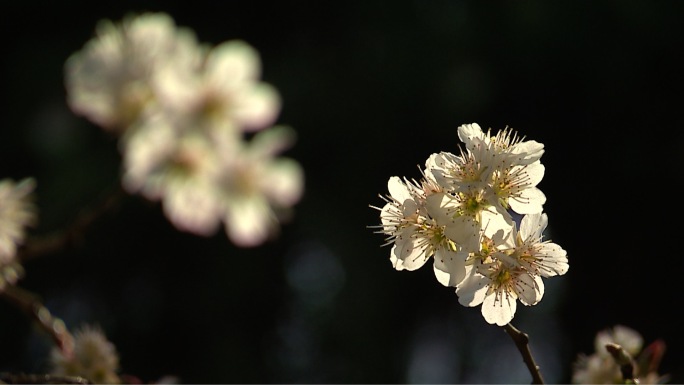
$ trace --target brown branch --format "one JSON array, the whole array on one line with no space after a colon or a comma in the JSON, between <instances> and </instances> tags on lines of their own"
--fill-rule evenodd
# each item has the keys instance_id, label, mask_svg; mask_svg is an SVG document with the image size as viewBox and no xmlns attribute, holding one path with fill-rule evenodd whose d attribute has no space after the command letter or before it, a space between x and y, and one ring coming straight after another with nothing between
<instances>
[{"instance_id":1,"label":"brown branch","mask_svg":"<svg viewBox=\"0 0 684 385\"><path fill-rule=\"evenodd\" d=\"M50 335L55 343L66 357L70 356L73 353L74 345L73 337L66 327L62 320L53 316L50 312L42 303L37 296L30 292L12 285L8 285L0 292L0 296L19 308L33 318L42 329Z\"/></svg>"},{"instance_id":2,"label":"brown branch","mask_svg":"<svg viewBox=\"0 0 684 385\"><path fill-rule=\"evenodd\" d=\"M626 384L633 384L637 383L637 379L635 377L635 362L631 356L623 347L618 344L614 343L609 343L605 345L606 350L610 353L615 362L619 365L622 377Z\"/></svg>"},{"instance_id":3,"label":"brown branch","mask_svg":"<svg viewBox=\"0 0 684 385\"><path fill-rule=\"evenodd\" d=\"M532 384L545 384L539 367L536 363L529 347L529 339L528 335L515 328L512 324L509 323L504 326L504 330L510 335L522 356L523 360L532 376L533 379Z\"/></svg>"},{"instance_id":4,"label":"brown branch","mask_svg":"<svg viewBox=\"0 0 684 385\"><path fill-rule=\"evenodd\" d=\"M0 373L0 382L7 384L91 384L93 383L83 377L73 376L61 376L45 374L24 374Z\"/></svg>"},{"instance_id":5,"label":"brown branch","mask_svg":"<svg viewBox=\"0 0 684 385\"><path fill-rule=\"evenodd\" d=\"M77 218L65 229L56 231L45 236L28 239L26 243L19 251L17 258L23 262L38 257L51 254L59 251L79 242L83 236L88 227L92 225L95 221L116 207L126 194L119 183L116 188L109 192L94 206L81 212Z\"/></svg>"}]
</instances>

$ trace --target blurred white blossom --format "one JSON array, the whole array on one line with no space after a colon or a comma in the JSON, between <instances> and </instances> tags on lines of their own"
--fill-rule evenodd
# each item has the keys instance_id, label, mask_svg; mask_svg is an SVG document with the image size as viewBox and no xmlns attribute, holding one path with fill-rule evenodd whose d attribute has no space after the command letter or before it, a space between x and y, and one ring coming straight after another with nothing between
<instances>
[{"instance_id":1,"label":"blurred white blossom","mask_svg":"<svg viewBox=\"0 0 684 385\"><path fill-rule=\"evenodd\" d=\"M158 13L127 17L120 25L106 21L100 22L97 35L66 62L67 89L71 108L104 128L120 133L119 148L122 154L122 183L126 190L161 202L165 215L178 229L205 236L213 235L223 223L230 240L241 246L256 246L275 233L303 193L303 172L297 162L277 156L292 145L294 134L291 129L273 126L280 111L281 101L276 88L260 80L261 62L258 52L243 40L232 40L213 46L198 43L192 31L176 27L169 15Z\"/></svg>"},{"instance_id":2,"label":"blurred white blossom","mask_svg":"<svg viewBox=\"0 0 684 385\"><path fill-rule=\"evenodd\" d=\"M231 129L237 132L244 131L257 131L265 128L274 123L280 110L280 98L276 90L270 85L259 80L261 73L261 62L258 52L244 41L232 40L197 52L201 54L197 61L199 65L192 67L173 65L168 65L153 75L153 85L165 114L172 116L174 120L182 120L181 126L194 127L217 127L223 129Z\"/></svg>"},{"instance_id":3,"label":"blurred white blossom","mask_svg":"<svg viewBox=\"0 0 684 385\"><path fill-rule=\"evenodd\" d=\"M237 146L230 151L220 152L220 164L223 169L219 174L218 188L225 226L228 235L233 242L241 246L252 246L262 243L270 235L277 231L278 217L289 217L289 208L300 199L303 193L304 175L300 165L295 160L276 156L292 144L295 134L292 129L282 126L278 126L258 133L248 142L233 142Z\"/></svg>"},{"instance_id":4,"label":"blurred white blossom","mask_svg":"<svg viewBox=\"0 0 684 385\"><path fill-rule=\"evenodd\" d=\"M617 326L598 332L595 338L595 352L589 355L580 354L574 364L572 376L572 382L578 384L624 384L625 380L621 372L620 366L606 348L607 344L618 344L633 359L634 375L639 384L664 384L668 377L658 374L658 369L665 347L662 341L655 341L642 350L644 340L637 331L622 325Z\"/></svg>"},{"instance_id":5,"label":"blurred white blossom","mask_svg":"<svg viewBox=\"0 0 684 385\"><path fill-rule=\"evenodd\" d=\"M17 247L22 244L25 238L25 228L35 224L37 219L37 210L32 200L32 195L36 184L34 178L27 178L17 182L10 179L5 179L0 181L0 263L7 263L12 261L16 254Z\"/></svg>"},{"instance_id":6,"label":"blurred white blossom","mask_svg":"<svg viewBox=\"0 0 684 385\"><path fill-rule=\"evenodd\" d=\"M51 352L50 360L52 374L62 376L80 376L94 383L103 384L111 384L122 383L119 374L119 357L115 346L106 337L100 328L87 325L74 332L73 350L70 355L65 355L63 351L55 346Z\"/></svg>"},{"instance_id":7,"label":"blurred white blossom","mask_svg":"<svg viewBox=\"0 0 684 385\"><path fill-rule=\"evenodd\" d=\"M150 107L156 105L156 96L150 79L165 66L184 67L189 70L199 59L198 47L194 34L191 30L176 27L175 23L168 15L161 13L147 13L140 15L128 15L120 24L107 20L101 20L97 26L95 37L87 42L83 48L69 57L65 65L65 79L68 103L74 112L86 117L103 128L117 132L123 132Z\"/></svg>"},{"instance_id":8,"label":"blurred white blossom","mask_svg":"<svg viewBox=\"0 0 684 385\"><path fill-rule=\"evenodd\" d=\"M26 228L35 224L37 220L37 209L33 201L33 194L36 184L34 178L26 178L18 182L11 179L4 179L0 181L0 290L7 284L14 284L23 274L23 269L16 257L18 247L23 244L26 234Z\"/></svg>"},{"instance_id":9,"label":"blurred white blossom","mask_svg":"<svg viewBox=\"0 0 684 385\"><path fill-rule=\"evenodd\" d=\"M547 215L542 212L546 197L537 186L543 177L545 169L540 160L544 150L543 144L526 140L508 127L494 135L485 132L475 123L460 126L457 134L464 144L458 156L448 152L435 153L428 157L421 181L410 181L394 176L388 182L389 195L383 198L386 203L380 210L381 223L379 232L387 236L387 245L392 245L390 260L396 270L414 270L420 268L430 257L434 257L433 269L439 282L446 286L455 287L461 304L467 306L480 306L486 322L502 326L511 321L515 314L517 301L529 306L537 304L543 298L544 288L542 278L565 274L568 268L566 251L556 244L542 238L548 223ZM520 223L515 223L513 213L523 216Z\"/></svg>"}]
</instances>

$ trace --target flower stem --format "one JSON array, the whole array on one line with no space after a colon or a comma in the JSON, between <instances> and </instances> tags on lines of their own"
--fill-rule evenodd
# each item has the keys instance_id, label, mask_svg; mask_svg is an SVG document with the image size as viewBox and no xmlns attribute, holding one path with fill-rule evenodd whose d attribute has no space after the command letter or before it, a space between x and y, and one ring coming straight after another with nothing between
<instances>
[{"instance_id":1,"label":"flower stem","mask_svg":"<svg viewBox=\"0 0 684 385\"><path fill-rule=\"evenodd\" d=\"M613 343L609 343L605 345L606 350L610 353L615 362L619 365L622 376L626 384L633 384L637 383L637 379L635 377L635 362L631 356L623 347L618 344Z\"/></svg>"},{"instance_id":2,"label":"flower stem","mask_svg":"<svg viewBox=\"0 0 684 385\"><path fill-rule=\"evenodd\" d=\"M532 384L545 384L539 367L536 363L529 347L529 338L527 334L522 332L516 328L510 323L509 323L504 326L504 330L510 335L522 356L523 360L532 376L533 379Z\"/></svg>"},{"instance_id":3,"label":"flower stem","mask_svg":"<svg viewBox=\"0 0 684 385\"><path fill-rule=\"evenodd\" d=\"M66 357L70 356L73 352L74 344L73 337L66 327L62 320L53 316L50 312L33 293L12 285L8 285L0 292L0 296L21 309L37 322L40 327L50 335L55 343Z\"/></svg>"}]
</instances>

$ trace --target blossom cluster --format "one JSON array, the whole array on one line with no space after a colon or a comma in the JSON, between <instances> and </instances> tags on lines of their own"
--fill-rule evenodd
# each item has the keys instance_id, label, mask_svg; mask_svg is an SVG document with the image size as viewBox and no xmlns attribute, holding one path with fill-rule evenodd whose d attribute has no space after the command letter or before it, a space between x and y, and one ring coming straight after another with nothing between
<instances>
[{"instance_id":1,"label":"blossom cluster","mask_svg":"<svg viewBox=\"0 0 684 385\"><path fill-rule=\"evenodd\" d=\"M280 95L274 87L260 80L261 66L260 56L254 48L242 40L230 40L214 46L199 43L193 31L176 25L171 17L163 13L146 13L127 17L118 24L105 19L97 26L96 35L68 59L65 65L65 80L68 104L73 111L117 136L122 156L122 184L129 193L139 193L150 200L161 201L166 216L178 229L205 236L214 234L223 223L230 240L241 247L261 244L278 229L279 224L303 194L303 173L298 162L279 155L293 144L294 130L284 126L273 126L280 111Z\"/></svg>"},{"instance_id":2,"label":"blossom cluster","mask_svg":"<svg viewBox=\"0 0 684 385\"><path fill-rule=\"evenodd\" d=\"M548 223L548 215L542 211L547 197L537 186L543 177L545 169L540 160L544 150L543 144L526 139L507 127L492 136L490 129L485 133L477 123L461 125L458 129L458 135L464 146L458 154L443 152L432 154L427 160L420 181L392 176L388 182L389 195L381 196L386 203L380 210L381 223L379 232L387 236L387 245L392 245L390 260L396 270L417 270L432 257L434 271L439 283L455 288L460 304L471 307L481 305L482 314L487 322L502 326L510 322L514 316L518 300L525 305L536 305L545 293L542 278L565 274L569 267L565 249L543 237Z\"/></svg>"},{"instance_id":3,"label":"blossom cluster","mask_svg":"<svg viewBox=\"0 0 684 385\"><path fill-rule=\"evenodd\" d=\"M33 200L33 194L36 184L34 178L26 178L17 182L8 178L0 181L0 291L8 284L14 284L23 274L23 268L17 258L17 249L24 243L26 236L26 227L34 225L37 221L37 210Z\"/></svg>"},{"instance_id":4,"label":"blossom cluster","mask_svg":"<svg viewBox=\"0 0 684 385\"><path fill-rule=\"evenodd\" d=\"M644 339L637 331L622 325L617 325L612 328L606 329L597 333L594 342L595 352L589 355L580 354L573 365L572 382L578 384L616 384L625 383L620 366L606 348L607 344L618 344L634 362L633 373L639 384L663 384L668 378L658 373L658 368L664 353L665 347L664 343L659 340L653 342L644 349Z\"/></svg>"}]
</instances>

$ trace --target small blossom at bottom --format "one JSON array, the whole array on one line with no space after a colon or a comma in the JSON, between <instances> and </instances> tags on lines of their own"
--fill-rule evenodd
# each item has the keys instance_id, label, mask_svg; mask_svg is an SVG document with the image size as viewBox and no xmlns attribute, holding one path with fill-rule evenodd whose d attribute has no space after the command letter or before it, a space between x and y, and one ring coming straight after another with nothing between
<instances>
[{"instance_id":1,"label":"small blossom at bottom","mask_svg":"<svg viewBox=\"0 0 684 385\"><path fill-rule=\"evenodd\" d=\"M481 310L483 316L488 323L503 326L510 322L515 315L518 299L525 305L529 306L537 304L541 299L544 293L544 286L540 276L531 274L523 269L508 262L501 254L498 259L490 262L477 265L466 278L457 288L460 303L465 306L473 306L482 305Z\"/></svg>"},{"instance_id":2,"label":"small blossom at bottom","mask_svg":"<svg viewBox=\"0 0 684 385\"><path fill-rule=\"evenodd\" d=\"M596 351L589 355L580 353L573 365L572 382L578 384L622 384L626 383L621 371L620 366L606 348L607 344L615 344L621 347L633 359L634 369L634 376L638 384L660 384L666 382L667 376L658 374L658 369L665 347L663 342L659 340L652 343L642 350L643 338L637 331L622 325L616 325L615 327L597 332L594 343Z\"/></svg>"},{"instance_id":3,"label":"small blossom at bottom","mask_svg":"<svg viewBox=\"0 0 684 385\"><path fill-rule=\"evenodd\" d=\"M51 353L52 374L63 376L80 376L94 383L109 384L122 383L118 374L119 368L119 357L116 348L106 337L101 329L97 327L85 326L74 333L74 348L72 353L67 356L59 348L54 348Z\"/></svg>"}]
</instances>

